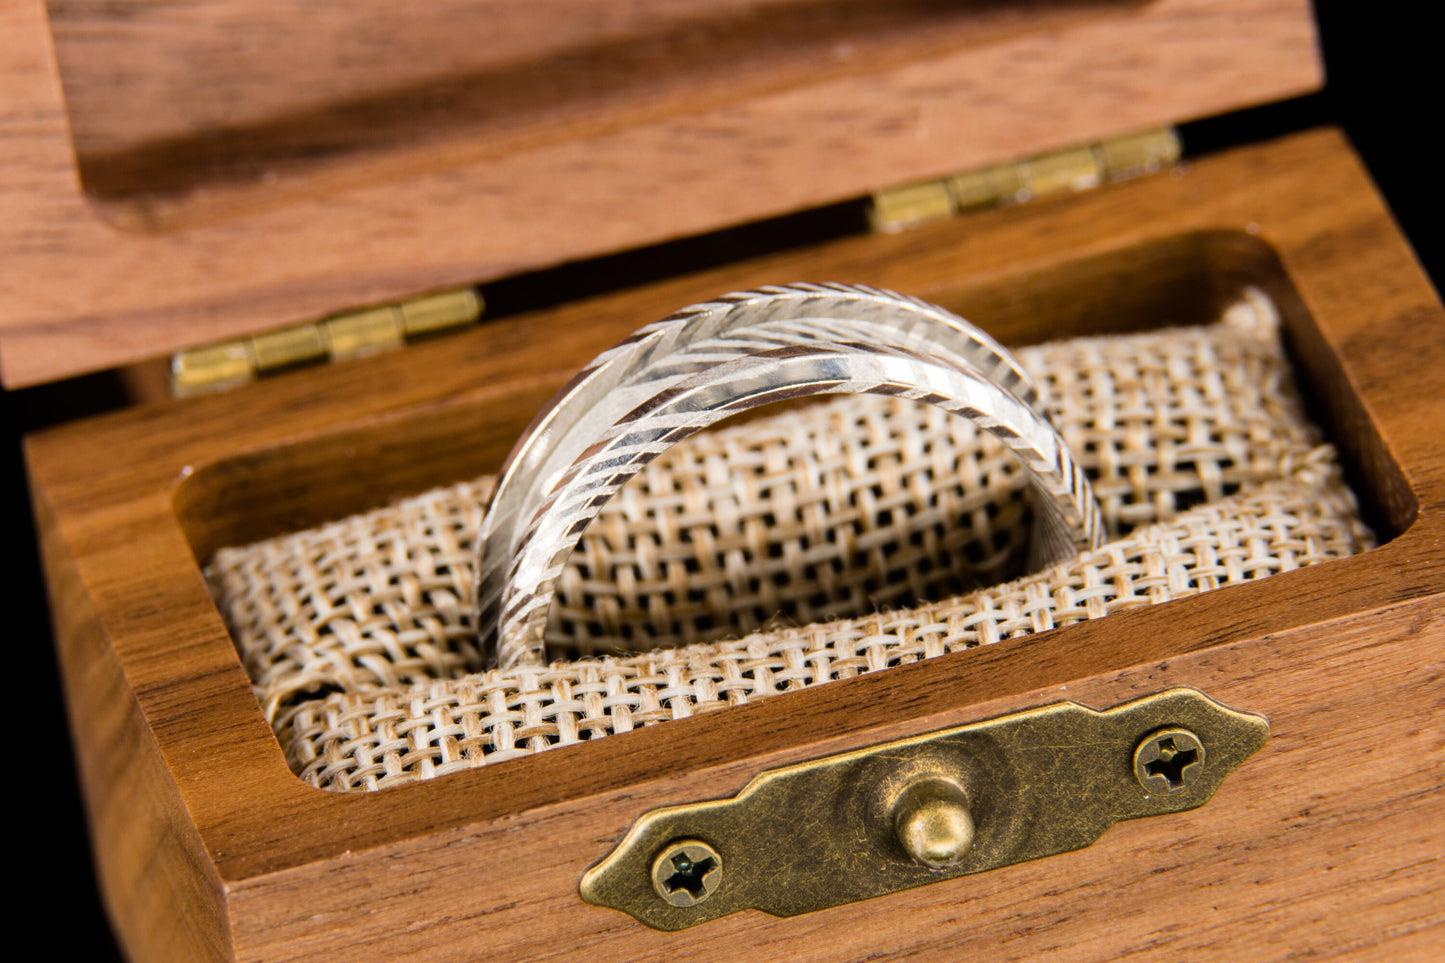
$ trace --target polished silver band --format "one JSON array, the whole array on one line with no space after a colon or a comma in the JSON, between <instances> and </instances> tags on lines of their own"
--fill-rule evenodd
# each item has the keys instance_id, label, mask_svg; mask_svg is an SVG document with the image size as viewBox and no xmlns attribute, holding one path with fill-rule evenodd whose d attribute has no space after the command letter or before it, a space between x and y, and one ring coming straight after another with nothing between
<instances>
[{"instance_id":1,"label":"polished silver band","mask_svg":"<svg viewBox=\"0 0 1445 963\"><path fill-rule=\"evenodd\" d=\"M1086 479L1061 438L1038 409L1039 390L1009 354L982 331L942 308L886 291L845 285L788 285L735 294L689 308L642 329L594 361L561 392L521 438L504 468L482 528L477 599L482 652L503 667L542 662L545 623L557 579L588 523L627 479L676 442L726 417L780 400L830 393L874 393L916 399L968 417L1018 454L1034 485L1035 522L1029 562L1034 568L1069 558L1101 541L1099 512Z\"/></svg>"}]
</instances>

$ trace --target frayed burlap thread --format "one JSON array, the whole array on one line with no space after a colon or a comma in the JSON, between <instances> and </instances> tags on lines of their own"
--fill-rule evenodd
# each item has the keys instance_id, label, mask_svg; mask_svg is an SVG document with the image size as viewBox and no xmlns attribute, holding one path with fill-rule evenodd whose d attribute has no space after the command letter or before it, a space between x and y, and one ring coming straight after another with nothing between
<instances>
[{"instance_id":1,"label":"frayed burlap thread","mask_svg":"<svg viewBox=\"0 0 1445 963\"><path fill-rule=\"evenodd\" d=\"M1013 455L968 423L932 408L887 398L843 397L695 436L661 457L624 488L589 528L563 577L548 634L553 653L629 651L681 643L677 653L578 661L504 676L480 674L470 618L475 539L491 479L457 485L309 531L218 553L207 573L257 692L297 772L326 789L372 789L682 715L1018 633L1022 618L1032 629L1174 597L1361 549L1352 511L1317 517L1298 485L1319 481L1319 510L1346 501L1293 388L1269 301L1251 293L1215 325L1109 338L1079 339L1022 349L1018 358L1043 385L1050 415L1092 478L1115 550L1127 534L1130 560L1080 570L1061 605L964 592L1001 581L1055 598L1035 577L1017 582L1030 526L1026 483ZM1207 561L1182 566L1168 550L1140 569L1139 533L1161 523L1179 522L1277 482L1296 486L1283 503L1300 523L1247 542L1230 541L1239 527L1220 515L1218 537L1191 529ZM855 647L835 658L816 632L856 633L866 623L871 638L902 631L910 641ZM730 655L714 666L712 641L741 637L716 651L772 652L761 664ZM960 615L970 597L1003 617ZM1299 550L1289 533L1300 531L1309 545Z\"/></svg>"}]
</instances>

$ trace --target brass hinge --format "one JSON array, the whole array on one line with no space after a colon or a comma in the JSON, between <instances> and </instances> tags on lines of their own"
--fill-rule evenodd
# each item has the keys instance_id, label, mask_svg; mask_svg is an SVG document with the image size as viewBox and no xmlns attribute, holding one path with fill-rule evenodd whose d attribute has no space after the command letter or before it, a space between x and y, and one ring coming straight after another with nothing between
<instances>
[{"instance_id":1,"label":"brass hinge","mask_svg":"<svg viewBox=\"0 0 1445 963\"><path fill-rule=\"evenodd\" d=\"M172 356L169 387L173 396L182 397L229 388L281 370L305 364L359 357L397 348L409 340L470 325L482 315L483 299L473 287L430 294L400 302L343 313L313 322L207 346L185 350Z\"/></svg>"},{"instance_id":2,"label":"brass hinge","mask_svg":"<svg viewBox=\"0 0 1445 963\"><path fill-rule=\"evenodd\" d=\"M956 174L942 179L908 185L874 194L869 209L870 225L875 232L894 233L980 209L1016 203L1083 190L1155 171L1178 160L1181 144L1174 129L1166 128L1117 137L1112 139Z\"/></svg>"}]
</instances>

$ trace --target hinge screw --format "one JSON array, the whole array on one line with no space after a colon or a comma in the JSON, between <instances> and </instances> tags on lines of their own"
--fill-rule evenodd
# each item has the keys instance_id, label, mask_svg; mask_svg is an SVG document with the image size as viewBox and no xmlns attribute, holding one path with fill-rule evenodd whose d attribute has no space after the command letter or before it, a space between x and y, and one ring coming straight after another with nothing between
<instances>
[{"instance_id":1,"label":"hinge screw","mask_svg":"<svg viewBox=\"0 0 1445 963\"><path fill-rule=\"evenodd\" d=\"M661 898L673 906L689 907L705 901L720 886L723 871L722 856L708 844L694 839L685 839L671 842L659 852L652 865L652 880L654 889Z\"/></svg>"},{"instance_id":2,"label":"hinge screw","mask_svg":"<svg viewBox=\"0 0 1445 963\"><path fill-rule=\"evenodd\" d=\"M1185 729L1169 728L1152 733L1139 743L1134 753L1134 773L1142 788L1150 794L1169 795L1177 794L1190 788L1203 773L1206 755L1203 745L1193 733Z\"/></svg>"}]
</instances>

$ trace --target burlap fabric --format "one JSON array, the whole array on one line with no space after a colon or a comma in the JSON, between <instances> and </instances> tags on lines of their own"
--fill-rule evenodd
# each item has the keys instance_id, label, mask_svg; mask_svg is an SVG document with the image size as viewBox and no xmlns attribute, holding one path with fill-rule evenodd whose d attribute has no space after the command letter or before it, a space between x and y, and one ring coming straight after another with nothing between
<instances>
[{"instance_id":1,"label":"burlap fabric","mask_svg":"<svg viewBox=\"0 0 1445 963\"><path fill-rule=\"evenodd\" d=\"M1091 476L1112 538L1103 548L1041 573L1017 578L1028 535L1027 487L1013 455L966 422L926 406L873 396L835 399L697 435L650 465L605 508L569 564L548 631L556 653L651 651L558 661L543 669L480 672L470 620L475 538L491 479L452 486L313 530L218 553L207 573L261 702L296 773L317 787L342 791L378 789L601 736L1273 574L1364 550L1374 543L1292 384L1271 304L1252 292L1215 325L1109 338L1081 339L1022 349L1018 359L1044 385L1049 414Z\"/></svg>"}]
</instances>

